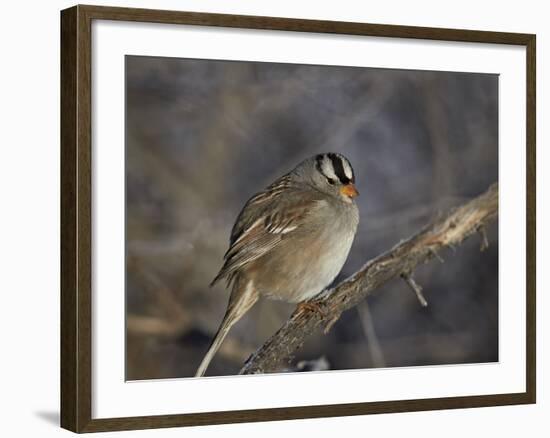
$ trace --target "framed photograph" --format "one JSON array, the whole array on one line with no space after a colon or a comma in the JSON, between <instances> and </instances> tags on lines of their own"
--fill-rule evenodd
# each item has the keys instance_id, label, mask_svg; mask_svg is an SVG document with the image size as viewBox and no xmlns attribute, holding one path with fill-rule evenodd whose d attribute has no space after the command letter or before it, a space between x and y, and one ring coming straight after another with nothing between
<instances>
[{"instance_id":1,"label":"framed photograph","mask_svg":"<svg viewBox=\"0 0 550 438\"><path fill-rule=\"evenodd\" d=\"M61 12L61 426L76 432L106 431L535 403L535 35L483 31L88 6L76 6Z\"/></svg>"}]
</instances>

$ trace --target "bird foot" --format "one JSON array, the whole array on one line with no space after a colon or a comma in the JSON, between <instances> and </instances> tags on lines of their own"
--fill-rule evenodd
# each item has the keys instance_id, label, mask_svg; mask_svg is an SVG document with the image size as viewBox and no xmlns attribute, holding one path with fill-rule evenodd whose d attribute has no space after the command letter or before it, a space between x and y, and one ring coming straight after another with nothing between
<instances>
[{"instance_id":1,"label":"bird foot","mask_svg":"<svg viewBox=\"0 0 550 438\"><path fill-rule=\"evenodd\" d=\"M324 319L328 316L326 311L324 310L319 302L313 301L305 301L307 302L302 302L297 305L297 312L298 314L306 312L315 312L321 315L322 318Z\"/></svg>"}]
</instances>

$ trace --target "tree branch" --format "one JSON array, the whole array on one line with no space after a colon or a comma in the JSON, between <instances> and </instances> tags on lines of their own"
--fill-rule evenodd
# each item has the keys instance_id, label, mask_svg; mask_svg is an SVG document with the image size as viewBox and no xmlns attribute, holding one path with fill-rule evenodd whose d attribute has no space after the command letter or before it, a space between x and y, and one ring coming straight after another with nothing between
<instances>
[{"instance_id":1,"label":"tree branch","mask_svg":"<svg viewBox=\"0 0 550 438\"><path fill-rule=\"evenodd\" d=\"M305 311L297 309L285 323L263 346L250 356L240 371L240 374L252 374L274 372L286 367L292 358L292 354L302 346L306 338L313 334L317 329L324 325L326 333L339 318L342 312L356 305L378 288L392 279L402 276L417 293L420 288L412 279L412 273L415 267L434 258L441 260L437 251L445 247L454 247L473 234L480 233L482 241L482 248L486 246L485 226L496 218L498 213L498 184L494 183L486 192L437 219L408 239L404 240L387 252L369 261L356 273L335 287L324 292L316 298L315 305L322 311Z\"/></svg>"}]
</instances>

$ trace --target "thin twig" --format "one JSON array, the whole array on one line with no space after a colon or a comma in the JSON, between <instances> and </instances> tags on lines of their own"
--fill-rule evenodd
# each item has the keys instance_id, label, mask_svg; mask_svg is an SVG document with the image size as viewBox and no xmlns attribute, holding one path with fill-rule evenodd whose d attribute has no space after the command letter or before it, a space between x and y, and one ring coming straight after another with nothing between
<instances>
[{"instance_id":1,"label":"thin twig","mask_svg":"<svg viewBox=\"0 0 550 438\"><path fill-rule=\"evenodd\" d=\"M436 250L432 248L431 250L430 248L430 252L434 258L435 257L440 263L444 263L444 260Z\"/></svg>"},{"instance_id":2,"label":"thin twig","mask_svg":"<svg viewBox=\"0 0 550 438\"><path fill-rule=\"evenodd\" d=\"M481 237L480 251L485 251L489 246L488 238L486 232L485 226L481 224L478 228L478 232L480 233Z\"/></svg>"},{"instance_id":3,"label":"thin twig","mask_svg":"<svg viewBox=\"0 0 550 438\"><path fill-rule=\"evenodd\" d=\"M428 303L424 296L422 292L422 287L416 283L416 282L411 272L405 272L401 274L401 276L405 281L410 288L415 292L416 296L420 303L422 307L427 307Z\"/></svg>"},{"instance_id":4,"label":"thin twig","mask_svg":"<svg viewBox=\"0 0 550 438\"><path fill-rule=\"evenodd\" d=\"M371 312L369 307L368 300L365 300L356 307L358 312L360 321L366 338L369 351L374 367L385 367L386 365L383 352L378 339L375 328Z\"/></svg>"}]
</instances>

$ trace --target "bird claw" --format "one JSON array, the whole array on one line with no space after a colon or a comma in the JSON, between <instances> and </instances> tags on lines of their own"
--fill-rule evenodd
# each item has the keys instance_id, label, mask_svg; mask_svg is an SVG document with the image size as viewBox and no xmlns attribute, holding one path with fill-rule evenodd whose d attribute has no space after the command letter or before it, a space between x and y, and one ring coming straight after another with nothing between
<instances>
[{"instance_id":1,"label":"bird claw","mask_svg":"<svg viewBox=\"0 0 550 438\"><path fill-rule=\"evenodd\" d=\"M340 317L341 313L332 316L323 308L323 304L319 301L307 301L298 304L296 314L297 316L303 313L310 312L314 312L320 315L322 320L326 321L325 325L323 330L324 334L327 334Z\"/></svg>"},{"instance_id":2,"label":"bird claw","mask_svg":"<svg viewBox=\"0 0 550 438\"><path fill-rule=\"evenodd\" d=\"M323 319L327 318L327 314L326 312L322 307L320 303L316 301L304 301L306 302L302 302L297 305L297 314L299 314L309 312L314 312L320 314Z\"/></svg>"}]
</instances>

